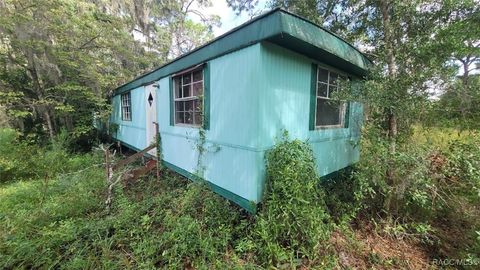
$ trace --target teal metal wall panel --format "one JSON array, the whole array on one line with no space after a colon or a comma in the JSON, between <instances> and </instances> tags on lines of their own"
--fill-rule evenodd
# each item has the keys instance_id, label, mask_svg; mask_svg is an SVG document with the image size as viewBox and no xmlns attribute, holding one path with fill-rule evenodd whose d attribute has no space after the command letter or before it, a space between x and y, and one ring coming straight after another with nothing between
<instances>
[{"instance_id":1,"label":"teal metal wall panel","mask_svg":"<svg viewBox=\"0 0 480 270\"><path fill-rule=\"evenodd\" d=\"M309 130L311 68L312 60L289 50L264 41L211 60L207 63L210 75L210 117L209 129L205 131L205 152L201 160L202 169L198 167L199 128L171 125L171 96L170 77L164 77L157 81L159 86L156 93L157 119L162 140L162 152L164 161L191 174L196 174L215 185L233 193L248 201L259 202L263 194L265 175L265 152L275 144L275 139L281 136L283 130L289 130L290 137L309 141L315 154L319 173L325 175L340 169L358 160L359 151L355 144L360 133L362 106L356 102L351 104L349 124L348 128L320 130ZM111 121L120 124L116 138L139 149L145 148L145 100L143 87L139 87L132 91L132 122L121 121L120 95L113 97L114 110Z\"/></svg>"},{"instance_id":2,"label":"teal metal wall panel","mask_svg":"<svg viewBox=\"0 0 480 270\"><path fill-rule=\"evenodd\" d=\"M145 105L146 99L145 100L144 86L131 90L131 113L132 121L123 121L121 116L122 116L120 99L121 95L114 96L112 100L112 105L113 109L111 121L118 125L118 131L112 136L116 139L140 149L146 148L146 117L145 113L146 109Z\"/></svg>"},{"instance_id":3,"label":"teal metal wall panel","mask_svg":"<svg viewBox=\"0 0 480 270\"><path fill-rule=\"evenodd\" d=\"M263 180L262 165L263 167L262 152L258 150L258 139L257 135L258 123L259 89L256 84L255 78L260 71L261 45L259 43L212 60L208 64L210 76L210 128L205 130L206 140L205 147L207 149L202 158L203 171L197 167L198 159L199 129L182 126L170 126L171 97L169 83L169 77L164 77L158 82L160 87L157 91L157 117L162 138L162 148L164 160L192 174L202 173L203 178L219 187L232 192L249 201L257 202L261 199L258 191L259 185Z\"/></svg>"},{"instance_id":4,"label":"teal metal wall panel","mask_svg":"<svg viewBox=\"0 0 480 270\"><path fill-rule=\"evenodd\" d=\"M349 128L338 128L309 130L309 126L311 79L311 72L312 60L303 56L273 44L265 42L262 45L262 72L257 81L260 88L265 89L261 93L259 100L261 100L259 116L260 123L259 127L260 149L270 149L275 143L276 139L281 136L283 130L287 130L291 138L305 140L310 143L315 154L318 171L322 176L338 170L358 161L359 153L356 143L359 137L361 120L363 112L360 103L353 102L349 111Z\"/></svg>"}]
</instances>

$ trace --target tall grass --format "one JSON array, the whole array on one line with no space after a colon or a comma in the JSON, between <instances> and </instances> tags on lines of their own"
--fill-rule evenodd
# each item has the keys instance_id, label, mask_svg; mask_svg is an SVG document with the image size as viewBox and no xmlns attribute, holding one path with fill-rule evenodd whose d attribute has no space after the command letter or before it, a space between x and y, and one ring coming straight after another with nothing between
<instances>
[{"instance_id":1,"label":"tall grass","mask_svg":"<svg viewBox=\"0 0 480 270\"><path fill-rule=\"evenodd\" d=\"M132 186L125 188L121 185L116 188L114 202L110 214L104 210L105 183L103 167L93 165L102 163L102 157L94 154L76 155L66 152L60 143L42 149L38 147L32 158L48 157L43 166L26 175L14 170L6 171L12 178L0 188L0 216L4 222L0 223L0 268L106 268L110 269L141 268L195 269L260 268L264 266L289 264L293 266L304 263L304 259L317 259L321 241L325 241L329 234L329 219L324 206L321 191L316 183L313 156L307 144L298 141L290 142L284 141L270 152L268 160L270 190L265 204L258 217L254 218L236 206L212 192L200 182L193 183L167 170L162 171L162 180L158 182L153 178L146 178ZM8 130L3 138L9 142L16 140L16 136ZM10 157L16 162L22 158L10 152ZM28 145L21 145L20 149L30 149ZM297 175L293 167L300 167Z\"/></svg>"},{"instance_id":2,"label":"tall grass","mask_svg":"<svg viewBox=\"0 0 480 270\"><path fill-rule=\"evenodd\" d=\"M12 129L0 129L0 183L12 182L21 180L40 179L49 179L54 178L59 174L78 170L94 164L97 158L94 153L90 154L77 155L67 152L68 134L62 133L48 146L42 147L35 143L30 143L20 139L20 134Z\"/></svg>"},{"instance_id":3,"label":"tall grass","mask_svg":"<svg viewBox=\"0 0 480 270\"><path fill-rule=\"evenodd\" d=\"M329 242L330 234L337 226L334 222L343 224L354 219L400 219L404 221L396 226L386 226L392 235L403 234L436 241L426 243L441 250L442 244L455 242L454 251L442 256L475 257L480 251L480 226L477 219L480 199L480 138L466 135L461 141L453 140L433 146L429 142L398 146L399 154L395 158L399 176L406 180L401 196L397 196L398 210L394 215L385 208L385 196L397 189L390 189L384 181L384 160L388 145L372 133L365 133L362 149L363 155L352 174L322 182L315 171L315 160L307 143L284 138L266 154L267 190L258 215L252 216L209 190L200 182L193 183L167 170L163 170L161 180L157 182L155 177L147 177L130 186L118 185L115 189L115 198L110 212L105 211L104 201L106 188L102 157L99 153L75 154L65 150L64 143L69 137L61 137L52 145L41 147L19 141L16 133L11 130L0 130L1 171L0 203L0 268L124 269L129 268L203 269L309 268L338 268L338 255L333 251ZM438 219L449 225L444 228L438 226ZM462 235L453 234L461 228Z\"/></svg>"}]
</instances>

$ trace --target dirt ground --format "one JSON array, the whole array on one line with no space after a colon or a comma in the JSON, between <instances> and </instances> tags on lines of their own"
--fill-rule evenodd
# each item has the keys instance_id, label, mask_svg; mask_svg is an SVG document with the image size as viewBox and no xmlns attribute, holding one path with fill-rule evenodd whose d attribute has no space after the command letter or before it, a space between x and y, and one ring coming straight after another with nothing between
<instances>
[{"instance_id":1,"label":"dirt ground","mask_svg":"<svg viewBox=\"0 0 480 270\"><path fill-rule=\"evenodd\" d=\"M337 231L332 234L331 241L335 250L339 257L338 260L340 267L347 269L437 269L437 266L431 264L431 260L428 249L421 244L404 239L395 239L391 237L380 235L371 228L365 227L366 228L354 229L350 236Z\"/></svg>"}]
</instances>

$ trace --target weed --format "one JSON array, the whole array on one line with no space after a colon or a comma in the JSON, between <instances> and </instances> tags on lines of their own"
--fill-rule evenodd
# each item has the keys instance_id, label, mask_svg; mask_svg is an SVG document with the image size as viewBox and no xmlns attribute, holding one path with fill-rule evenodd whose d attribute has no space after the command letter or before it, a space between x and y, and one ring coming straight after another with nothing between
<instances>
[{"instance_id":1,"label":"weed","mask_svg":"<svg viewBox=\"0 0 480 270\"><path fill-rule=\"evenodd\" d=\"M286 132L283 138L267 154L267 189L262 208L256 220L253 237L253 241L257 242L256 250L259 260L267 264L277 265L283 263L288 262L294 265L296 260L304 258L315 260L319 249L329 237L331 229L330 220L324 201L324 194L318 183L319 179L317 175L312 151L307 143L296 140L290 141ZM249 242L244 242L244 247Z\"/></svg>"}]
</instances>

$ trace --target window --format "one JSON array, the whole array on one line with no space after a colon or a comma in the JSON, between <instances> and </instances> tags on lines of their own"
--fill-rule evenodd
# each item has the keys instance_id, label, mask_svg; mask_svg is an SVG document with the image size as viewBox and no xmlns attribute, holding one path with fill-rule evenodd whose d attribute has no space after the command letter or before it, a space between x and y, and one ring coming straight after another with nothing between
<instances>
[{"instance_id":1,"label":"window","mask_svg":"<svg viewBox=\"0 0 480 270\"><path fill-rule=\"evenodd\" d=\"M315 117L315 124L317 128L328 128L343 127L344 125L345 112L346 108L346 102L335 100L333 98L334 93L339 90L338 79L342 77L334 72L321 68L317 68L316 108Z\"/></svg>"},{"instance_id":2,"label":"window","mask_svg":"<svg viewBox=\"0 0 480 270\"><path fill-rule=\"evenodd\" d=\"M132 120L131 115L131 93L129 92L121 95L121 100L122 116L122 120L126 121L130 121Z\"/></svg>"},{"instance_id":3,"label":"window","mask_svg":"<svg viewBox=\"0 0 480 270\"><path fill-rule=\"evenodd\" d=\"M201 126L203 122L203 92L204 88L203 79L203 69L199 68L192 71L189 71L180 75L173 77L174 104L175 124L194 126Z\"/></svg>"}]
</instances>

